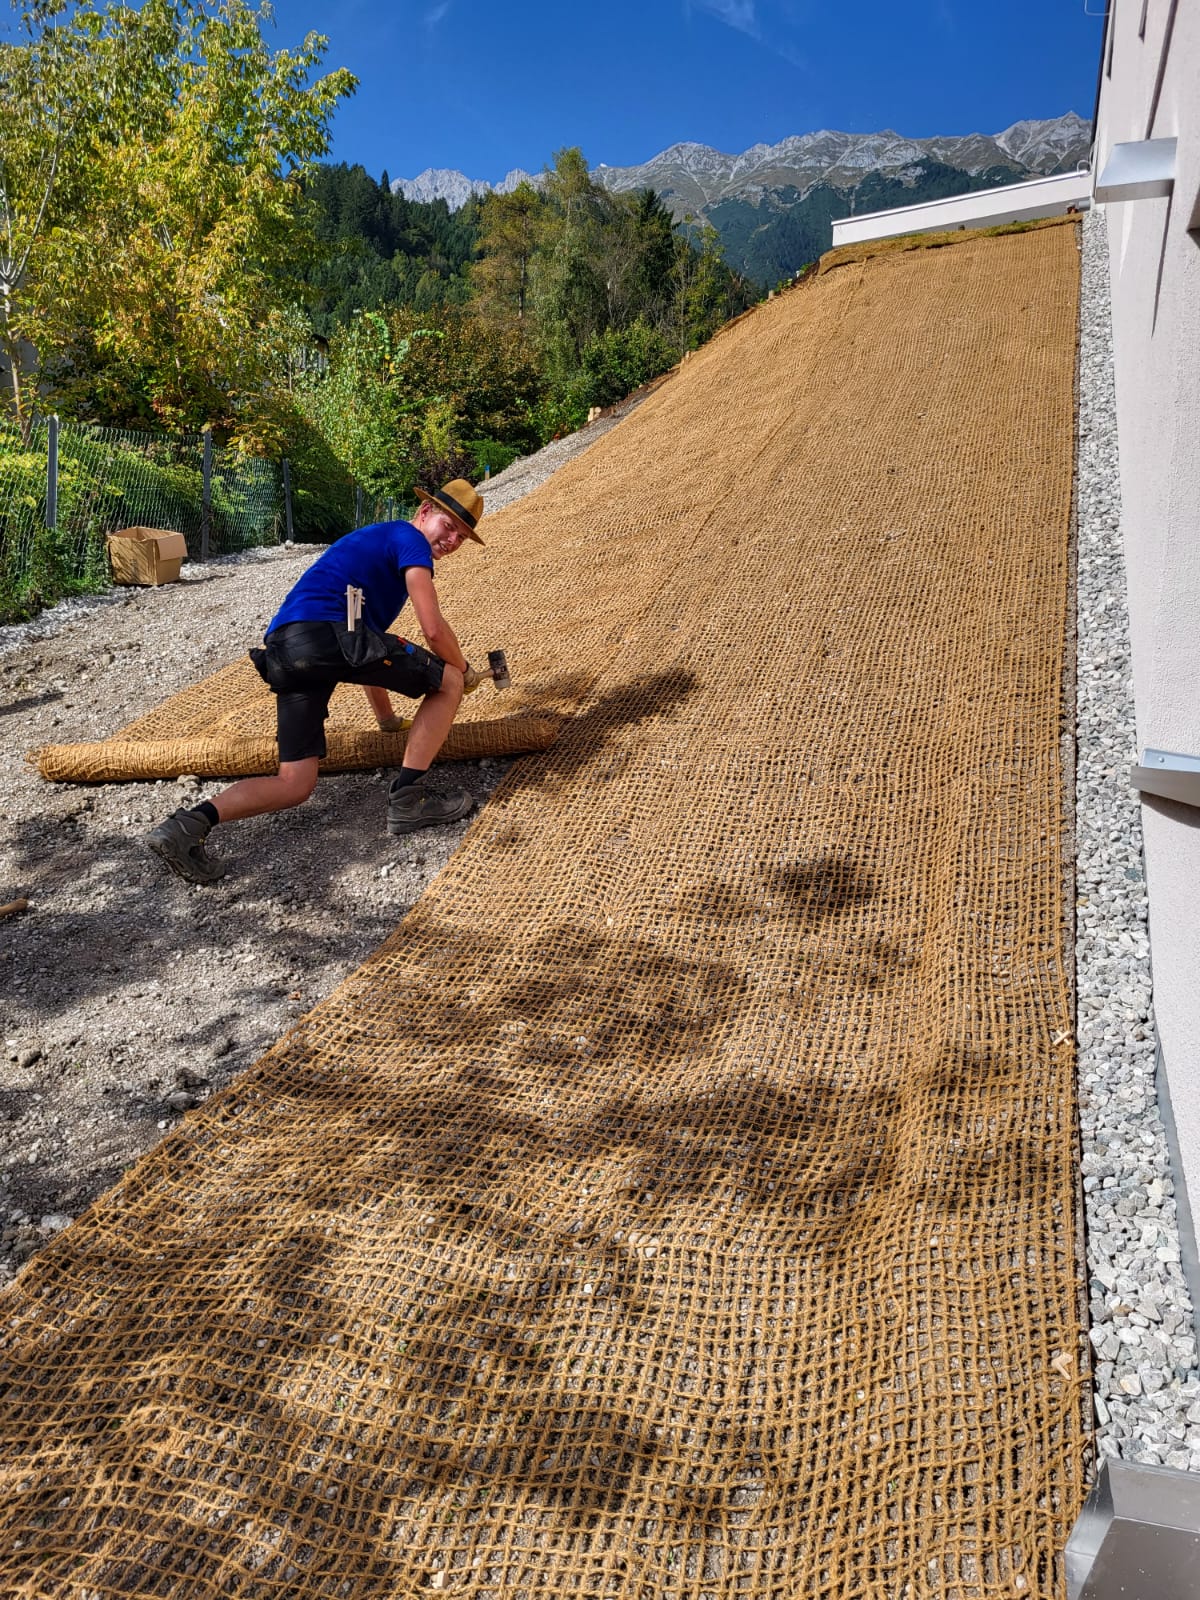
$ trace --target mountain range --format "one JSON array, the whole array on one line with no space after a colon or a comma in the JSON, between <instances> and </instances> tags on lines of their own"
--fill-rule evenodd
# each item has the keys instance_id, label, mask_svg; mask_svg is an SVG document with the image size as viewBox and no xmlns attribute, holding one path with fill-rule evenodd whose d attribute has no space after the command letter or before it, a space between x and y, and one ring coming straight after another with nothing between
<instances>
[{"instance_id":1,"label":"mountain range","mask_svg":"<svg viewBox=\"0 0 1200 1600\"><path fill-rule=\"evenodd\" d=\"M728 263L764 284L783 279L830 247L832 220L851 214L909 204L1074 169L1089 157L1092 125L1071 111L1059 118L1020 121L998 133L909 139L889 130L863 135L823 130L755 146L734 156L697 143L677 143L644 164L626 167L596 166L592 178L614 192L651 187L664 199L676 221L709 222L718 230ZM521 181L540 181L517 168L496 186L455 171L429 169L414 180L399 179L391 186L412 200L444 199L454 211L475 194L512 191Z\"/></svg>"}]
</instances>

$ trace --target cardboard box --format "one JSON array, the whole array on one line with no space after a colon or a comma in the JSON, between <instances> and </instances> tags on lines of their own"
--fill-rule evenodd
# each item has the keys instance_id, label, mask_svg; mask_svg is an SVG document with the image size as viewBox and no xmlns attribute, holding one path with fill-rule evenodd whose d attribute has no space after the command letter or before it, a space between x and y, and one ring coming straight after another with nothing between
<instances>
[{"instance_id":1,"label":"cardboard box","mask_svg":"<svg viewBox=\"0 0 1200 1600\"><path fill-rule=\"evenodd\" d=\"M122 529L108 536L107 545L114 584L159 585L175 581L179 578L181 565L186 556L186 541L180 533L140 526Z\"/></svg>"}]
</instances>

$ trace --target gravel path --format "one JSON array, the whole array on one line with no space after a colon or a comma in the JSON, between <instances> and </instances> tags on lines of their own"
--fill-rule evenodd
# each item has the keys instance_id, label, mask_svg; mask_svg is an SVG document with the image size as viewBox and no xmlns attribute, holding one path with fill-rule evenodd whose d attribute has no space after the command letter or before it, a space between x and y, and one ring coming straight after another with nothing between
<instances>
[{"instance_id":1,"label":"gravel path","mask_svg":"<svg viewBox=\"0 0 1200 1600\"><path fill-rule=\"evenodd\" d=\"M198 890L173 877L144 849L140 836L179 804L193 804L222 785L191 780L81 787L48 785L25 761L26 752L42 744L103 738L255 643L284 594L320 549L298 545L183 567L182 582L159 589L125 589L60 605L28 624L0 629L0 764L6 804L0 831L0 903L27 896L31 910L0 922L0 1010L4 1055L0 1073L0 1285L200 1101L229 1081L359 965L395 927L451 855L470 821L393 840L384 829L387 771L325 777L305 807L220 830L214 847L231 868L222 883ZM491 481L485 498L491 511L529 492L614 425L641 398L637 395L587 428L517 463ZM462 784L484 802L509 763L483 761L435 768L435 784ZM453 567L441 582L447 610L453 616Z\"/></svg>"},{"instance_id":2,"label":"gravel path","mask_svg":"<svg viewBox=\"0 0 1200 1600\"><path fill-rule=\"evenodd\" d=\"M1098 1436L1101 1453L1140 1462L1200 1470L1200 1385L1193 1311L1182 1274L1173 1185L1164 1130L1157 1110L1150 963L1139 804L1126 775L1136 747L1125 576L1120 533L1120 499L1106 238L1103 214L1092 212L1084 222L1078 487L1077 858L1077 970L1080 1106Z\"/></svg>"}]
</instances>

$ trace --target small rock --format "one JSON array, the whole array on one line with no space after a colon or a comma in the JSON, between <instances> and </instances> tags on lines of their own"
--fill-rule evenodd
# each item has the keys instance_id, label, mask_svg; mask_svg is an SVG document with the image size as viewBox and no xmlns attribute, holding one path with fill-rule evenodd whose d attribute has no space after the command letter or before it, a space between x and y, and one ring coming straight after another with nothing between
<instances>
[{"instance_id":1,"label":"small rock","mask_svg":"<svg viewBox=\"0 0 1200 1600\"><path fill-rule=\"evenodd\" d=\"M41 1047L34 1045L19 1051L17 1058L18 1067L22 1070L27 1070L43 1058L43 1051Z\"/></svg>"},{"instance_id":2,"label":"small rock","mask_svg":"<svg viewBox=\"0 0 1200 1600\"><path fill-rule=\"evenodd\" d=\"M169 1109L176 1112L183 1112L195 1107L198 1102L196 1096L185 1090L179 1089L166 1096L163 1103Z\"/></svg>"}]
</instances>

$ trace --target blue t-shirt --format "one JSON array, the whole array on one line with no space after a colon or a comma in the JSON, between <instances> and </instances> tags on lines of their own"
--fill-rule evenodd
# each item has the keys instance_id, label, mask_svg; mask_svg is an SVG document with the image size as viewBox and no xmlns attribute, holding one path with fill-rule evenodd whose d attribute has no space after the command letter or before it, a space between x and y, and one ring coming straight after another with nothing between
<instances>
[{"instance_id":1,"label":"blue t-shirt","mask_svg":"<svg viewBox=\"0 0 1200 1600\"><path fill-rule=\"evenodd\" d=\"M346 624L347 607L346 592L348 584L363 590L362 621L380 635L389 629L408 598L405 576L406 568L417 566L433 571L433 560L429 541L410 522L398 521L369 525L342 537L314 562L292 588L266 630L267 634L286 623L320 621Z\"/></svg>"}]
</instances>

